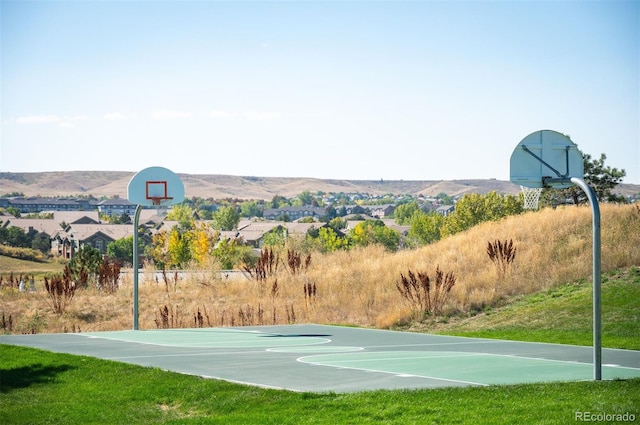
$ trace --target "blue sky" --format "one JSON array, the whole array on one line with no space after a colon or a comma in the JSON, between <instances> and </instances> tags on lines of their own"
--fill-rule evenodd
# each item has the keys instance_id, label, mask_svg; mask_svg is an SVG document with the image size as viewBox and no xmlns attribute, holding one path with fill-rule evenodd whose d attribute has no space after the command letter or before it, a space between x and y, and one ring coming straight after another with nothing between
<instances>
[{"instance_id":1,"label":"blue sky","mask_svg":"<svg viewBox=\"0 0 640 425\"><path fill-rule=\"evenodd\" d=\"M509 179L509 157L519 141L532 132L549 128L569 135L582 151L596 157L605 152L608 165L627 170L626 183L640 183L640 1L233 1L1 1L1 110L0 171L7 172L86 170L138 171L149 166L164 166L178 173L395 180L427 180L485 178Z\"/></svg>"}]
</instances>

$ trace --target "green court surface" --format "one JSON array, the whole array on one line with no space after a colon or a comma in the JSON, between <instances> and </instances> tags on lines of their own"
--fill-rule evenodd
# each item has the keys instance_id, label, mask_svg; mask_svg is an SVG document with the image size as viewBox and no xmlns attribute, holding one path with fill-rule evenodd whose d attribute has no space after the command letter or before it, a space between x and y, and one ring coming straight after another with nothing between
<instances>
[{"instance_id":1,"label":"green court surface","mask_svg":"<svg viewBox=\"0 0 640 425\"><path fill-rule=\"evenodd\" d=\"M539 382L592 380L594 375L592 347L468 338L321 325L291 325L232 328L177 329L165 330L97 332L75 334L5 335L0 337L0 343L28 346L52 351L90 356L263 387L316 392L346 392L378 389L429 388L448 386L478 386ZM602 349L602 378L609 379L640 377L640 351Z\"/></svg>"}]
</instances>

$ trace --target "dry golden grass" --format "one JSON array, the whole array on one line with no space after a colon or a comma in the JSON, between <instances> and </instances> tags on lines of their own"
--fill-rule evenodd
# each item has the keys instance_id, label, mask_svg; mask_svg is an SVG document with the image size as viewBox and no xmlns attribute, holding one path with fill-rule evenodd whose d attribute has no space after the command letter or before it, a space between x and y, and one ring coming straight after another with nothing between
<instances>
[{"instance_id":1,"label":"dry golden grass","mask_svg":"<svg viewBox=\"0 0 640 425\"><path fill-rule=\"evenodd\" d=\"M170 274L168 286L162 279L157 283L148 270L140 287L140 329L154 329L163 324L161 310L166 306L169 313L166 320L171 327L250 325L281 323L334 323L387 328L399 322L420 318L398 293L395 283L408 270L427 272L432 277L437 266L444 272L453 272L457 279L446 308L446 312L459 311L466 312L492 305L511 296L535 292L556 285L581 279L592 279L592 216L589 207L566 207L532 212L480 225L432 245L392 254L377 246L322 255L314 252L309 269L295 276L282 264L278 273L262 284L244 279L226 279L207 271L175 282ZM92 289L78 291L66 312L60 316L53 315L40 281L38 293L20 293L6 288L2 290L0 313L12 318L13 332L46 332L116 330L132 328L132 284L130 276L123 276L121 289L111 296ZM640 214L634 205L601 205L602 219L602 271L640 265ZM486 251L488 242L512 240L517 250L514 263L503 275L490 260ZM310 296L304 289L315 285L316 292Z\"/></svg>"}]
</instances>

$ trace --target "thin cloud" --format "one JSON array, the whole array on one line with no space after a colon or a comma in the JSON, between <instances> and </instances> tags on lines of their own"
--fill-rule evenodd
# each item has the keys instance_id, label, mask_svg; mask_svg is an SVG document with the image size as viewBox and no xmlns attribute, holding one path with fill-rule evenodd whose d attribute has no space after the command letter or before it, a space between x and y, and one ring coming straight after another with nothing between
<instances>
[{"instance_id":1,"label":"thin cloud","mask_svg":"<svg viewBox=\"0 0 640 425\"><path fill-rule=\"evenodd\" d=\"M190 118L192 115L192 113L188 112L170 109L163 109L161 110L151 111L150 115L153 119L160 120L172 120Z\"/></svg>"},{"instance_id":2,"label":"thin cloud","mask_svg":"<svg viewBox=\"0 0 640 425\"><path fill-rule=\"evenodd\" d=\"M108 113L104 114L104 119L108 121L123 121L129 119L135 118L137 114L127 114L119 112L110 112L112 113Z\"/></svg>"},{"instance_id":3,"label":"thin cloud","mask_svg":"<svg viewBox=\"0 0 640 425\"><path fill-rule=\"evenodd\" d=\"M35 115L31 116L18 117L15 121L19 124L49 124L58 123L62 120L59 116L55 115Z\"/></svg>"},{"instance_id":4,"label":"thin cloud","mask_svg":"<svg viewBox=\"0 0 640 425\"><path fill-rule=\"evenodd\" d=\"M267 111L245 110L241 112L234 112L226 110L218 109L209 111L207 115L213 118L225 119L240 118L253 121L268 121L273 120L280 119L282 116L280 112L272 111Z\"/></svg>"},{"instance_id":5,"label":"thin cloud","mask_svg":"<svg viewBox=\"0 0 640 425\"><path fill-rule=\"evenodd\" d=\"M237 115L239 114L223 110L217 109L215 110L211 110L208 114L209 117L216 118L234 118L239 116Z\"/></svg>"},{"instance_id":6,"label":"thin cloud","mask_svg":"<svg viewBox=\"0 0 640 425\"><path fill-rule=\"evenodd\" d=\"M89 117L84 115L78 115L60 116L52 114L43 114L41 115L37 115L18 117L15 121L16 123L26 125L36 125L57 124L61 128L72 128L76 127L76 122L85 121L89 119Z\"/></svg>"},{"instance_id":7,"label":"thin cloud","mask_svg":"<svg viewBox=\"0 0 640 425\"><path fill-rule=\"evenodd\" d=\"M279 119L281 118L281 114L278 112L263 112L259 111L247 110L242 113L243 117L249 120L258 121L267 121Z\"/></svg>"}]
</instances>

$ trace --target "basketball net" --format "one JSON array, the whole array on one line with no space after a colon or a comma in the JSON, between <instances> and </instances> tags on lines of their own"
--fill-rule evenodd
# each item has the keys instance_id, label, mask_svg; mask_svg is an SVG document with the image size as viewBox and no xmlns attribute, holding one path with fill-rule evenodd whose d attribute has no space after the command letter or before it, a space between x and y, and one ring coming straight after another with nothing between
<instances>
[{"instance_id":1,"label":"basketball net","mask_svg":"<svg viewBox=\"0 0 640 425\"><path fill-rule=\"evenodd\" d=\"M543 188L533 188L521 186L522 191L524 200L524 208L527 209L537 210L539 205L539 198Z\"/></svg>"},{"instance_id":2,"label":"basketball net","mask_svg":"<svg viewBox=\"0 0 640 425\"><path fill-rule=\"evenodd\" d=\"M169 206L169 201L174 198L166 197L148 197L152 200L153 206L156 210L156 214L160 217L164 218L167 214Z\"/></svg>"}]
</instances>

